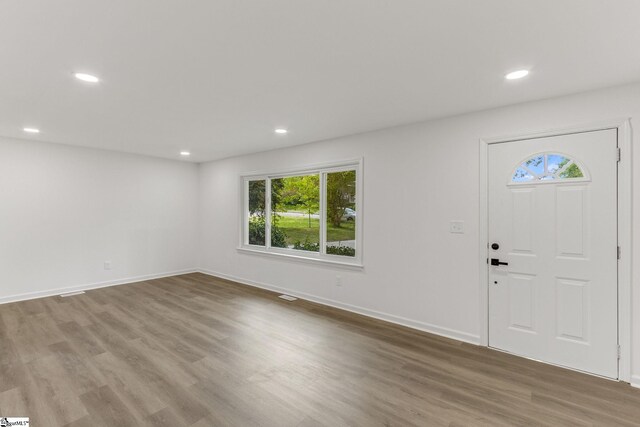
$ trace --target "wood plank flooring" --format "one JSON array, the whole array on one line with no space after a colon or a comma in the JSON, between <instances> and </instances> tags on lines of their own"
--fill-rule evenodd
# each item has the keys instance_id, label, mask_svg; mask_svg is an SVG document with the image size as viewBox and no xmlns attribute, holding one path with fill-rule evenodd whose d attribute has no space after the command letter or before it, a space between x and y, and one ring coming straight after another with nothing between
<instances>
[{"instance_id":1,"label":"wood plank flooring","mask_svg":"<svg viewBox=\"0 0 640 427\"><path fill-rule=\"evenodd\" d=\"M630 386L534 362L303 301L288 302L277 298L275 294L199 274L191 274L96 290L68 298L53 297L0 305L0 416L29 416L33 426L475 426L547 425L552 426L640 426L640 392Z\"/></svg>"}]
</instances>

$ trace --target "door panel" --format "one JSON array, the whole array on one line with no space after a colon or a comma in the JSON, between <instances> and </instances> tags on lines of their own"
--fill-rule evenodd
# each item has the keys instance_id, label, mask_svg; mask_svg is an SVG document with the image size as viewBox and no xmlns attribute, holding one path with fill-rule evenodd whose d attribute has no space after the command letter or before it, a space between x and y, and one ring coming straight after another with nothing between
<instances>
[{"instance_id":1,"label":"door panel","mask_svg":"<svg viewBox=\"0 0 640 427\"><path fill-rule=\"evenodd\" d=\"M530 332L535 332L534 323L534 306L535 276L519 274L510 274L508 283L509 289L509 294L510 324L510 328L523 329Z\"/></svg>"},{"instance_id":2,"label":"door panel","mask_svg":"<svg viewBox=\"0 0 640 427\"><path fill-rule=\"evenodd\" d=\"M584 343L588 341L588 328L589 320L586 316L589 314L588 299L588 286L589 282L583 281L564 279L557 279L556 285L557 289L557 297L556 316L558 320L557 325L557 336L566 339L577 341Z\"/></svg>"},{"instance_id":3,"label":"door panel","mask_svg":"<svg viewBox=\"0 0 640 427\"><path fill-rule=\"evenodd\" d=\"M616 156L617 134L615 129L489 145L489 243L500 242L498 251L489 250L491 256L509 264L489 267L489 342L490 346L528 357L612 378L618 377L617 342L617 160Z\"/></svg>"},{"instance_id":4,"label":"door panel","mask_svg":"<svg viewBox=\"0 0 640 427\"><path fill-rule=\"evenodd\" d=\"M513 244L512 248L514 252L525 252L532 253L533 217L532 219L534 189L530 188L525 189L512 189L512 213L513 223L512 228Z\"/></svg>"},{"instance_id":5,"label":"door panel","mask_svg":"<svg viewBox=\"0 0 640 427\"><path fill-rule=\"evenodd\" d=\"M587 188L582 186L578 187L569 186L556 188L556 201L557 247L559 256L585 257L585 250L584 245L586 228L584 218L585 211L584 196Z\"/></svg>"}]
</instances>

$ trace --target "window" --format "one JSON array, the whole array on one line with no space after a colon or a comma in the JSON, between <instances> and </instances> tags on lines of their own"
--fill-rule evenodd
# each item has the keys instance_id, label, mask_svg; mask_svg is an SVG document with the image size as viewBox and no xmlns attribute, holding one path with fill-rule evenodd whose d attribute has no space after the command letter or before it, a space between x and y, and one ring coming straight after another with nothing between
<instances>
[{"instance_id":1,"label":"window","mask_svg":"<svg viewBox=\"0 0 640 427\"><path fill-rule=\"evenodd\" d=\"M347 170L345 171L326 173L326 229L327 231L326 252L330 254L349 256L355 256L355 252L356 232L355 234L357 212L356 205L356 174L355 170Z\"/></svg>"},{"instance_id":2,"label":"window","mask_svg":"<svg viewBox=\"0 0 640 427\"><path fill-rule=\"evenodd\" d=\"M325 167L282 173L278 173L243 177L244 189L244 213L241 249L346 264L360 265L362 257L359 245L361 232L360 210L361 198L359 171L361 167L359 162L329 165Z\"/></svg>"},{"instance_id":3,"label":"window","mask_svg":"<svg viewBox=\"0 0 640 427\"><path fill-rule=\"evenodd\" d=\"M248 181L248 210L249 214L248 221L248 243L251 245L265 246L266 230L266 221L265 217L266 213L265 209L266 191L266 181L264 180Z\"/></svg>"},{"instance_id":4,"label":"window","mask_svg":"<svg viewBox=\"0 0 640 427\"><path fill-rule=\"evenodd\" d=\"M320 192L319 174L309 174L311 175L295 176L271 179L271 246L276 247L315 252L319 252L320 232L319 210Z\"/></svg>"},{"instance_id":5,"label":"window","mask_svg":"<svg viewBox=\"0 0 640 427\"><path fill-rule=\"evenodd\" d=\"M564 155L553 153L543 153L534 156L525 161L516 168L511 178L511 183L527 183L569 179L585 179L585 174L580 166L575 161Z\"/></svg>"}]
</instances>

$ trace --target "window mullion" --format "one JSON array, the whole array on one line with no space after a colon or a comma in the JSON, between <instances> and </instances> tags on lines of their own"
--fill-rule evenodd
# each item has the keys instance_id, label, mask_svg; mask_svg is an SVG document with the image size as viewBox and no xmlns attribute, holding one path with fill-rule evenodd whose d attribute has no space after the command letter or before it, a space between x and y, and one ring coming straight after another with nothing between
<instances>
[{"instance_id":1,"label":"window mullion","mask_svg":"<svg viewBox=\"0 0 640 427\"><path fill-rule=\"evenodd\" d=\"M356 179L355 183L356 187L356 196L355 198L356 206L355 233L355 238L356 240L354 245L356 250L355 255L358 260L362 263L362 258L363 238L362 234L363 220L363 185L361 164L355 168L356 174Z\"/></svg>"},{"instance_id":2,"label":"window mullion","mask_svg":"<svg viewBox=\"0 0 640 427\"><path fill-rule=\"evenodd\" d=\"M242 241L242 245L248 245L249 243L249 197L249 180L245 179L243 181L243 201L244 199L243 208L243 220L242 237L241 235Z\"/></svg>"},{"instance_id":3,"label":"window mullion","mask_svg":"<svg viewBox=\"0 0 640 427\"><path fill-rule=\"evenodd\" d=\"M265 248L270 250L271 246L271 179L267 177L265 180L265 213L265 228L266 226L265 235Z\"/></svg>"},{"instance_id":4,"label":"window mullion","mask_svg":"<svg viewBox=\"0 0 640 427\"><path fill-rule=\"evenodd\" d=\"M320 184L319 217L319 230L320 234L319 243L320 243L319 254L322 256L326 254L326 178L327 174L323 172L320 175Z\"/></svg>"}]
</instances>

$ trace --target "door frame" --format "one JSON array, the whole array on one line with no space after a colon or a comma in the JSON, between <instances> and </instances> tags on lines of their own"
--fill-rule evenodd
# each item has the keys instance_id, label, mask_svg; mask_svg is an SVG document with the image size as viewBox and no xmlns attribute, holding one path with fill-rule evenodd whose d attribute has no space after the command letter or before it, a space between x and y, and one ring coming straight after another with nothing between
<instances>
[{"instance_id":1,"label":"door frame","mask_svg":"<svg viewBox=\"0 0 640 427\"><path fill-rule=\"evenodd\" d=\"M618 368L618 381L631 382L631 306L632 236L632 146L630 118L623 118L556 129L513 135L483 138L479 139L479 151L480 171L479 184L480 188L479 257L480 314L480 345L489 347L489 267L487 263L489 238L488 233L489 209L488 202L488 145L499 143L513 143L525 140L611 129L617 129L618 145L621 151L621 158L618 165L617 182L617 238L621 253L618 263L618 341L620 352Z\"/></svg>"}]
</instances>

